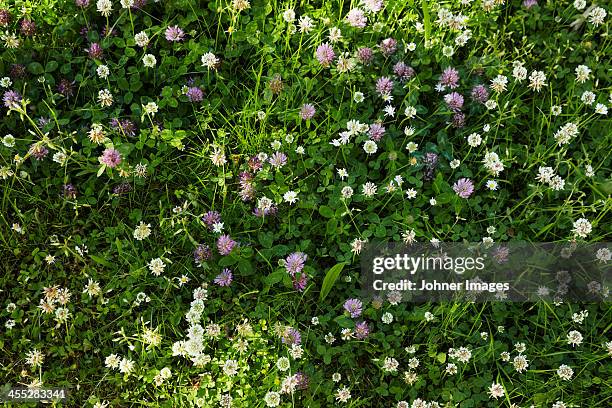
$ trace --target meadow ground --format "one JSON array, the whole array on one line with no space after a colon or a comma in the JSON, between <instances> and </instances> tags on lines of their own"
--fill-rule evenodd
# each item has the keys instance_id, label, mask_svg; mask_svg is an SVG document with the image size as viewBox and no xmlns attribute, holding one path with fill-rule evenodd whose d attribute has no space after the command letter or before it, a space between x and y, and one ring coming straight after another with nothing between
<instances>
[{"instance_id":1,"label":"meadow ground","mask_svg":"<svg viewBox=\"0 0 612 408\"><path fill-rule=\"evenodd\" d=\"M288 1L282 0L0 0L0 351L0 393L18 386L68 388L68 397L56 407L386 407L390 408L483 407L606 407L612 405L609 287L591 287L599 302L580 302L552 292L552 299L533 302L399 302L395 293L375 298L361 296L361 251L372 241L415 243L468 242L487 248L515 241L579 244L610 241L612 109L610 2L603 0L421 0ZM600 251L599 262L610 264L610 251ZM13 401L6 406L37 406Z\"/></svg>"}]
</instances>

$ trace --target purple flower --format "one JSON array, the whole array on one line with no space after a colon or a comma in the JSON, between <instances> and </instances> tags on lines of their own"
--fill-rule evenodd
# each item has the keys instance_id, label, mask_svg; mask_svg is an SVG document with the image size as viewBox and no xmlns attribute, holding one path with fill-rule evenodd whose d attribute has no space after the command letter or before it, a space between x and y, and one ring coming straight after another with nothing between
<instances>
[{"instance_id":1,"label":"purple flower","mask_svg":"<svg viewBox=\"0 0 612 408\"><path fill-rule=\"evenodd\" d=\"M42 160L49 152L49 151L46 147L39 143L35 143L30 146L29 150L29 154L36 158L38 160Z\"/></svg>"},{"instance_id":2,"label":"purple flower","mask_svg":"<svg viewBox=\"0 0 612 408\"><path fill-rule=\"evenodd\" d=\"M463 107L464 99L462 95L456 92L452 92L452 93L445 95L444 99L447 105L451 110L455 111L459 111Z\"/></svg>"},{"instance_id":3,"label":"purple flower","mask_svg":"<svg viewBox=\"0 0 612 408\"><path fill-rule=\"evenodd\" d=\"M269 162L272 166L276 168L280 168L284 166L287 162L287 156L283 153L278 151L276 152L270 156L269 161Z\"/></svg>"},{"instance_id":4,"label":"purple flower","mask_svg":"<svg viewBox=\"0 0 612 408\"><path fill-rule=\"evenodd\" d=\"M221 222L221 215L216 211L210 211L208 212L202 216L202 221L206 224L208 228L212 230L214 225Z\"/></svg>"},{"instance_id":5,"label":"purple flower","mask_svg":"<svg viewBox=\"0 0 612 408\"><path fill-rule=\"evenodd\" d=\"M211 248L204 244L201 244L196 247L193 254L194 256L194 260L198 266L199 265L200 265L207 260L211 259L212 257L212 253Z\"/></svg>"},{"instance_id":6,"label":"purple flower","mask_svg":"<svg viewBox=\"0 0 612 408\"><path fill-rule=\"evenodd\" d=\"M365 65L368 65L372 60L373 56L373 52L371 48L366 47L362 47L357 50L357 57L360 62Z\"/></svg>"},{"instance_id":7,"label":"purple flower","mask_svg":"<svg viewBox=\"0 0 612 408\"><path fill-rule=\"evenodd\" d=\"M415 75L415 70L411 67L405 64L405 63L401 61L397 63L396 63L393 68L394 74L398 77L400 81L405 81L411 78Z\"/></svg>"},{"instance_id":8,"label":"purple flower","mask_svg":"<svg viewBox=\"0 0 612 408\"><path fill-rule=\"evenodd\" d=\"M10 109L13 108L19 108L22 98L21 96L18 92L13 90L10 90L5 92L3 96L3 100L4 106Z\"/></svg>"},{"instance_id":9,"label":"purple flower","mask_svg":"<svg viewBox=\"0 0 612 408\"><path fill-rule=\"evenodd\" d=\"M376 91L378 92L380 96L389 95L390 95L393 89L393 82L390 78L386 77L382 77L377 80L376 85Z\"/></svg>"},{"instance_id":10,"label":"purple flower","mask_svg":"<svg viewBox=\"0 0 612 408\"><path fill-rule=\"evenodd\" d=\"M484 85L477 85L475 86L474 86L471 92L471 96L473 100L477 102L484 103L489 99L489 93L487 89Z\"/></svg>"},{"instance_id":11,"label":"purple flower","mask_svg":"<svg viewBox=\"0 0 612 408\"><path fill-rule=\"evenodd\" d=\"M262 217L276 214L277 210L277 206L273 205L268 209L269 208L263 209L263 210L258 207L257 207L253 210L253 214L258 217Z\"/></svg>"},{"instance_id":12,"label":"purple flower","mask_svg":"<svg viewBox=\"0 0 612 408\"><path fill-rule=\"evenodd\" d=\"M492 255L495 260L499 265L508 261L509 252L509 248L506 246L497 246L499 247L495 248Z\"/></svg>"},{"instance_id":13,"label":"purple flower","mask_svg":"<svg viewBox=\"0 0 612 408\"><path fill-rule=\"evenodd\" d=\"M286 257L285 262L285 267L288 273L292 276L302 271L305 263L307 259L307 254L300 252L294 252Z\"/></svg>"},{"instance_id":14,"label":"purple flower","mask_svg":"<svg viewBox=\"0 0 612 408\"><path fill-rule=\"evenodd\" d=\"M537 0L524 0L523 2L523 6L529 9L539 4Z\"/></svg>"},{"instance_id":15,"label":"purple flower","mask_svg":"<svg viewBox=\"0 0 612 408\"><path fill-rule=\"evenodd\" d=\"M117 31L114 27L108 26L105 25L101 31L102 38L103 37L115 36L117 35Z\"/></svg>"},{"instance_id":16,"label":"purple flower","mask_svg":"<svg viewBox=\"0 0 612 408\"><path fill-rule=\"evenodd\" d=\"M189 87L186 93L186 95L189 101L193 103L197 102L201 102L203 99L203 91L198 87Z\"/></svg>"},{"instance_id":17,"label":"purple flower","mask_svg":"<svg viewBox=\"0 0 612 408\"><path fill-rule=\"evenodd\" d=\"M220 254L223 255L229 255L233 249L234 249L237 244L237 242L232 239L229 235L225 234L219 237L217 241L217 248Z\"/></svg>"},{"instance_id":18,"label":"purple flower","mask_svg":"<svg viewBox=\"0 0 612 408\"><path fill-rule=\"evenodd\" d=\"M21 64L12 64L11 67L10 72L10 76L13 78L23 78L25 77L27 73L25 65Z\"/></svg>"},{"instance_id":19,"label":"purple flower","mask_svg":"<svg viewBox=\"0 0 612 408\"><path fill-rule=\"evenodd\" d=\"M309 385L309 379L307 375L302 372L297 372L294 377L296 382L296 388L299 390L304 390L308 389Z\"/></svg>"},{"instance_id":20,"label":"purple flower","mask_svg":"<svg viewBox=\"0 0 612 408\"><path fill-rule=\"evenodd\" d=\"M277 74L274 75L272 79L270 79L268 84L271 91L274 95L279 95L282 91L284 86L283 81L281 75L277 73Z\"/></svg>"},{"instance_id":21,"label":"purple flower","mask_svg":"<svg viewBox=\"0 0 612 408\"><path fill-rule=\"evenodd\" d=\"M367 23L367 18L365 15L364 11L359 8L355 8L350 10L346 17L346 21L350 26L358 28L364 28Z\"/></svg>"},{"instance_id":22,"label":"purple flower","mask_svg":"<svg viewBox=\"0 0 612 408\"><path fill-rule=\"evenodd\" d=\"M458 87L459 75L458 71L451 67L447 67L443 72L440 78L440 84L449 87L450 89L454 89Z\"/></svg>"},{"instance_id":23,"label":"purple flower","mask_svg":"<svg viewBox=\"0 0 612 408\"><path fill-rule=\"evenodd\" d=\"M65 79L61 79L57 87L58 92L62 95L66 97L69 97L74 95L74 86L75 82L73 80L72 82L64 78Z\"/></svg>"},{"instance_id":24,"label":"purple flower","mask_svg":"<svg viewBox=\"0 0 612 408\"><path fill-rule=\"evenodd\" d=\"M75 199L77 194L77 191L73 184L68 183L68 184L63 185L62 189L64 197L71 199Z\"/></svg>"},{"instance_id":25,"label":"purple flower","mask_svg":"<svg viewBox=\"0 0 612 408\"><path fill-rule=\"evenodd\" d=\"M134 0L134 2L132 6L132 9L137 10L137 9L141 9L147 4L147 0Z\"/></svg>"},{"instance_id":26,"label":"purple flower","mask_svg":"<svg viewBox=\"0 0 612 408\"><path fill-rule=\"evenodd\" d=\"M178 42L183 40L184 36L185 35L183 30L177 26L175 25L176 26L169 27L166 29L165 34L165 38L169 41L174 42Z\"/></svg>"},{"instance_id":27,"label":"purple flower","mask_svg":"<svg viewBox=\"0 0 612 408\"><path fill-rule=\"evenodd\" d=\"M331 45L327 43L322 43L324 44L319 45L316 51L316 57L319 62L322 66L327 67L332 63L335 57L334 51Z\"/></svg>"},{"instance_id":28,"label":"purple flower","mask_svg":"<svg viewBox=\"0 0 612 408\"><path fill-rule=\"evenodd\" d=\"M395 39L391 38L387 38L381 42L379 46L383 55L387 57L393 54L397 49L397 42Z\"/></svg>"},{"instance_id":29,"label":"purple flower","mask_svg":"<svg viewBox=\"0 0 612 408\"><path fill-rule=\"evenodd\" d=\"M260 160L258 156L254 156L249 159L248 164L249 168L254 172L257 172L263 168L263 164L261 160Z\"/></svg>"},{"instance_id":30,"label":"purple flower","mask_svg":"<svg viewBox=\"0 0 612 408\"><path fill-rule=\"evenodd\" d=\"M383 136L386 130L384 126L382 124L378 123L374 123L369 126L369 130L368 133L371 139L375 141L379 141Z\"/></svg>"},{"instance_id":31,"label":"purple flower","mask_svg":"<svg viewBox=\"0 0 612 408\"><path fill-rule=\"evenodd\" d=\"M233 275L230 269L225 268L214 280L214 283L222 287L226 287L231 285L233 279Z\"/></svg>"},{"instance_id":32,"label":"purple flower","mask_svg":"<svg viewBox=\"0 0 612 408\"><path fill-rule=\"evenodd\" d=\"M132 186L127 182L121 182L121 183L114 187L113 190L113 194L119 195L120 194L124 194L128 192L132 191Z\"/></svg>"},{"instance_id":33,"label":"purple flower","mask_svg":"<svg viewBox=\"0 0 612 408\"><path fill-rule=\"evenodd\" d=\"M284 331L284 332L281 339L283 344L290 345L297 345L301 344L301 335L297 329L290 327Z\"/></svg>"},{"instance_id":34,"label":"purple flower","mask_svg":"<svg viewBox=\"0 0 612 408\"><path fill-rule=\"evenodd\" d=\"M127 136L135 136L136 132L138 129L134 123L128 119L121 120L114 118L110 120L110 125L114 130L122 132Z\"/></svg>"},{"instance_id":35,"label":"purple flower","mask_svg":"<svg viewBox=\"0 0 612 408\"><path fill-rule=\"evenodd\" d=\"M5 9L0 9L0 27L4 27L8 26L11 20L11 16L9 11Z\"/></svg>"},{"instance_id":36,"label":"purple flower","mask_svg":"<svg viewBox=\"0 0 612 408\"><path fill-rule=\"evenodd\" d=\"M307 104L303 104L300 110L300 116L302 120L309 120L313 118L316 112L316 110L312 104L306 103Z\"/></svg>"},{"instance_id":37,"label":"purple flower","mask_svg":"<svg viewBox=\"0 0 612 408\"><path fill-rule=\"evenodd\" d=\"M90 58L95 59L101 59L103 55L103 50L100 44L95 42L90 44L89 48L87 49L88 55Z\"/></svg>"},{"instance_id":38,"label":"purple flower","mask_svg":"<svg viewBox=\"0 0 612 408\"><path fill-rule=\"evenodd\" d=\"M451 123L454 128L461 128L465 126L465 116L466 115L461 112L455 112L453 116L452 121Z\"/></svg>"},{"instance_id":39,"label":"purple flower","mask_svg":"<svg viewBox=\"0 0 612 408\"><path fill-rule=\"evenodd\" d=\"M25 36L32 36L35 34L36 30L36 24L32 21L28 19L25 19L21 21L20 25L20 29L21 33Z\"/></svg>"},{"instance_id":40,"label":"purple flower","mask_svg":"<svg viewBox=\"0 0 612 408\"><path fill-rule=\"evenodd\" d=\"M473 193L474 189L474 184L470 179L466 178L461 178L453 185L453 189L459 197L467 199Z\"/></svg>"},{"instance_id":41,"label":"purple flower","mask_svg":"<svg viewBox=\"0 0 612 408\"><path fill-rule=\"evenodd\" d=\"M79 7L84 8L89 6L90 2L90 0L75 0L75 3L77 7Z\"/></svg>"},{"instance_id":42,"label":"purple flower","mask_svg":"<svg viewBox=\"0 0 612 408\"><path fill-rule=\"evenodd\" d=\"M104 164L110 168L114 168L121 163L122 159L120 153L116 150L112 148L107 148L99 158L100 163Z\"/></svg>"},{"instance_id":43,"label":"purple flower","mask_svg":"<svg viewBox=\"0 0 612 408\"><path fill-rule=\"evenodd\" d=\"M294 289L300 292L304 291L306 287L308 282L308 278L306 274L302 273L300 273L298 277L297 275L291 278L293 283Z\"/></svg>"},{"instance_id":44,"label":"purple flower","mask_svg":"<svg viewBox=\"0 0 612 408\"><path fill-rule=\"evenodd\" d=\"M87 26L83 26L79 31L80 36L81 35L84 40L87 40L87 37L89 32L89 28Z\"/></svg>"},{"instance_id":45,"label":"purple flower","mask_svg":"<svg viewBox=\"0 0 612 408\"><path fill-rule=\"evenodd\" d=\"M361 322L356 324L356 326L354 332L355 338L361 340L365 339L369 334L370 333L370 329L368 324L364 321Z\"/></svg>"},{"instance_id":46,"label":"purple flower","mask_svg":"<svg viewBox=\"0 0 612 408\"><path fill-rule=\"evenodd\" d=\"M39 127L43 128L49 124L51 123L51 118L45 117L39 117L37 120Z\"/></svg>"},{"instance_id":47,"label":"purple flower","mask_svg":"<svg viewBox=\"0 0 612 408\"><path fill-rule=\"evenodd\" d=\"M240 188L239 195L243 201L249 201L255 198L255 188L253 184L253 175L248 172L241 172L239 175L239 182Z\"/></svg>"},{"instance_id":48,"label":"purple flower","mask_svg":"<svg viewBox=\"0 0 612 408\"><path fill-rule=\"evenodd\" d=\"M438 155L435 153L428 153L425 155L424 162L425 166L424 177L425 180L429 180L433 179L434 173L438 163Z\"/></svg>"},{"instance_id":49,"label":"purple flower","mask_svg":"<svg viewBox=\"0 0 612 408\"><path fill-rule=\"evenodd\" d=\"M362 312L363 303L358 299L353 298L345 301L343 308L350 314L351 318L355 318L360 316Z\"/></svg>"}]
</instances>

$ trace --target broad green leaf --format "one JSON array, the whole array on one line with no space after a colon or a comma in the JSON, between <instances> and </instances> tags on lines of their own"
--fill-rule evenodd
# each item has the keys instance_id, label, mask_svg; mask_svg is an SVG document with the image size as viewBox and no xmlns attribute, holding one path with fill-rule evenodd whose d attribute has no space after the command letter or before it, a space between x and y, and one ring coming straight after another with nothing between
<instances>
[{"instance_id":1,"label":"broad green leaf","mask_svg":"<svg viewBox=\"0 0 612 408\"><path fill-rule=\"evenodd\" d=\"M327 271L322 286L320 294L320 300L324 300L328 295L339 276L347 262L342 262L335 265Z\"/></svg>"}]
</instances>

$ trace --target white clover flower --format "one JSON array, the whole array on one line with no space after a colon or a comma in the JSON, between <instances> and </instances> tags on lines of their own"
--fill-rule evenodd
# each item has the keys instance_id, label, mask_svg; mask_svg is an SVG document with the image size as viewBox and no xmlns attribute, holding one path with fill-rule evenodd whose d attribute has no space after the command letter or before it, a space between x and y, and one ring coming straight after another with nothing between
<instances>
[{"instance_id":1,"label":"white clover flower","mask_svg":"<svg viewBox=\"0 0 612 408\"><path fill-rule=\"evenodd\" d=\"M521 82L527 78L527 74L528 72L521 62L516 62L514 65L513 72L513 76L517 82Z\"/></svg>"},{"instance_id":2,"label":"white clover flower","mask_svg":"<svg viewBox=\"0 0 612 408\"><path fill-rule=\"evenodd\" d=\"M102 79L106 79L109 76L110 72L108 66L104 65L99 65L96 70L97 75Z\"/></svg>"},{"instance_id":3,"label":"white clover flower","mask_svg":"<svg viewBox=\"0 0 612 408\"><path fill-rule=\"evenodd\" d=\"M118 368L121 360L120 359L116 354L111 354L105 358L105 366L108 368L114 369Z\"/></svg>"},{"instance_id":4,"label":"white clover flower","mask_svg":"<svg viewBox=\"0 0 612 408\"><path fill-rule=\"evenodd\" d=\"M154 114L158 112L158 105L154 102L150 102L145 105L143 105L143 108L146 113L152 116L154 116Z\"/></svg>"},{"instance_id":5,"label":"white clover flower","mask_svg":"<svg viewBox=\"0 0 612 408\"><path fill-rule=\"evenodd\" d=\"M352 188L350 186L346 186L342 188L341 193L341 194L344 199L347 199L351 198L354 192Z\"/></svg>"},{"instance_id":6,"label":"white clover flower","mask_svg":"<svg viewBox=\"0 0 612 408\"><path fill-rule=\"evenodd\" d=\"M104 107L108 107L112 105L114 101L112 93L107 89L103 89L98 92L98 102Z\"/></svg>"},{"instance_id":7,"label":"white clover flower","mask_svg":"<svg viewBox=\"0 0 612 408\"><path fill-rule=\"evenodd\" d=\"M382 366L383 371L391 373L393 373L397 372L397 368L399 367L399 362L394 358L390 357L386 357L383 363L383 368Z\"/></svg>"},{"instance_id":8,"label":"white clover flower","mask_svg":"<svg viewBox=\"0 0 612 408\"><path fill-rule=\"evenodd\" d=\"M149 38L145 31L141 31L134 36L134 40L137 45L142 48L146 47L149 43Z\"/></svg>"},{"instance_id":9,"label":"white clover flower","mask_svg":"<svg viewBox=\"0 0 612 408\"><path fill-rule=\"evenodd\" d=\"M234 360L230 359L226 360L223 366L223 371L227 376L231 377L235 376L238 372L238 363Z\"/></svg>"},{"instance_id":10,"label":"white clover flower","mask_svg":"<svg viewBox=\"0 0 612 408\"><path fill-rule=\"evenodd\" d=\"M294 191L288 191L283 195L283 199L290 204L293 204L298 201L298 193Z\"/></svg>"},{"instance_id":11,"label":"white clover flower","mask_svg":"<svg viewBox=\"0 0 612 408\"><path fill-rule=\"evenodd\" d=\"M513 361L513 365L516 371L520 373L526 371L529 366L529 362L525 356L519 354L519 355L515 357Z\"/></svg>"},{"instance_id":12,"label":"white clover flower","mask_svg":"<svg viewBox=\"0 0 612 408\"><path fill-rule=\"evenodd\" d=\"M590 234L592 230L592 226L590 222L585 218L580 218L574 222L572 232L573 232L577 235L582 238L586 238L588 234Z\"/></svg>"},{"instance_id":13,"label":"white clover flower","mask_svg":"<svg viewBox=\"0 0 612 408\"><path fill-rule=\"evenodd\" d=\"M165 268L165 264L161 258L155 258L150 261L148 265L149 270L156 276L160 276L163 272Z\"/></svg>"},{"instance_id":14,"label":"white clover flower","mask_svg":"<svg viewBox=\"0 0 612 408\"><path fill-rule=\"evenodd\" d=\"M608 110L607 106L601 103L598 103L595 108L595 113L603 115L607 115L608 114Z\"/></svg>"},{"instance_id":15,"label":"white clover flower","mask_svg":"<svg viewBox=\"0 0 612 408\"><path fill-rule=\"evenodd\" d=\"M135 363L131 360L126 358L123 358L119 364L119 370L121 373L128 374L128 375L133 371L135 367Z\"/></svg>"},{"instance_id":16,"label":"white clover flower","mask_svg":"<svg viewBox=\"0 0 612 408\"><path fill-rule=\"evenodd\" d=\"M413 106L407 106L405 109L404 113L407 118L410 119L414 118L416 116L417 112L416 108Z\"/></svg>"},{"instance_id":17,"label":"white clover flower","mask_svg":"<svg viewBox=\"0 0 612 408\"><path fill-rule=\"evenodd\" d=\"M530 83L529 83L528 87L537 92L541 91L542 87L547 86L546 81L546 76L544 72L540 71L534 71L530 74L529 79Z\"/></svg>"},{"instance_id":18,"label":"white clover flower","mask_svg":"<svg viewBox=\"0 0 612 408\"><path fill-rule=\"evenodd\" d=\"M386 324L389 324L393 322L393 316L391 313L387 312L383 314L382 318L382 322Z\"/></svg>"},{"instance_id":19,"label":"white clover flower","mask_svg":"<svg viewBox=\"0 0 612 408\"><path fill-rule=\"evenodd\" d=\"M497 92L500 93L506 90L508 88L506 88L508 81L507 77L503 75L498 75L492 80L491 81L491 88Z\"/></svg>"},{"instance_id":20,"label":"white clover flower","mask_svg":"<svg viewBox=\"0 0 612 408\"><path fill-rule=\"evenodd\" d=\"M0 87L5 88L9 88L12 84L12 80L9 78L11 77L4 77L0 79Z\"/></svg>"},{"instance_id":21,"label":"white clover flower","mask_svg":"<svg viewBox=\"0 0 612 408\"><path fill-rule=\"evenodd\" d=\"M340 402L346 402L351 398L351 394L349 389L345 386L344 386L336 390L335 396L336 400Z\"/></svg>"},{"instance_id":22,"label":"white clover flower","mask_svg":"<svg viewBox=\"0 0 612 408\"><path fill-rule=\"evenodd\" d=\"M280 405L281 398L279 393L277 392L271 391L266 394L264 398L264 401L268 407L276 407Z\"/></svg>"},{"instance_id":23,"label":"white clover flower","mask_svg":"<svg viewBox=\"0 0 612 408\"><path fill-rule=\"evenodd\" d=\"M598 26L602 24L603 24L607 14L606 10L601 7L595 7L590 11L589 16L589 20L593 25Z\"/></svg>"},{"instance_id":24,"label":"white clover flower","mask_svg":"<svg viewBox=\"0 0 612 408\"><path fill-rule=\"evenodd\" d=\"M298 25L301 33L309 33L314 27L314 21L309 16L305 15L302 15L298 21Z\"/></svg>"},{"instance_id":25,"label":"white clover flower","mask_svg":"<svg viewBox=\"0 0 612 408\"><path fill-rule=\"evenodd\" d=\"M201 57L201 61L203 66L209 69L214 68L218 65L219 61L219 59L211 52L207 52Z\"/></svg>"},{"instance_id":26,"label":"white clover flower","mask_svg":"<svg viewBox=\"0 0 612 408\"><path fill-rule=\"evenodd\" d=\"M588 66L584 65L580 65L575 68L576 79L579 83L583 83L587 81L589 78L589 76L592 71Z\"/></svg>"},{"instance_id":27,"label":"white clover flower","mask_svg":"<svg viewBox=\"0 0 612 408\"><path fill-rule=\"evenodd\" d=\"M482 137L477 133L471 133L467 138L468 145L472 147L478 147L482 142Z\"/></svg>"},{"instance_id":28,"label":"white clover flower","mask_svg":"<svg viewBox=\"0 0 612 408\"><path fill-rule=\"evenodd\" d=\"M567 338L567 342L568 344L574 346L579 345L583 342L583 337L581 333L575 330L568 332Z\"/></svg>"},{"instance_id":29,"label":"white clover flower","mask_svg":"<svg viewBox=\"0 0 612 408\"><path fill-rule=\"evenodd\" d=\"M149 224L145 224L141 221L134 231L133 236L135 239L140 241L149 237L151 233L151 225Z\"/></svg>"},{"instance_id":30,"label":"white clover flower","mask_svg":"<svg viewBox=\"0 0 612 408\"><path fill-rule=\"evenodd\" d=\"M368 182L362 185L362 191L365 196L369 198L377 194L377 187L374 183L370 182Z\"/></svg>"},{"instance_id":31,"label":"white clover flower","mask_svg":"<svg viewBox=\"0 0 612 408\"><path fill-rule=\"evenodd\" d=\"M556 371L558 376L563 380L568 381L572 378L573 374L574 373L572 368L567 365L563 364Z\"/></svg>"},{"instance_id":32,"label":"white clover flower","mask_svg":"<svg viewBox=\"0 0 612 408\"><path fill-rule=\"evenodd\" d=\"M111 14L112 10L112 4L111 0L98 0L96 4L97 11L102 15L102 16L107 17Z\"/></svg>"},{"instance_id":33,"label":"white clover flower","mask_svg":"<svg viewBox=\"0 0 612 408\"><path fill-rule=\"evenodd\" d=\"M498 399L499 397L503 397L504 395L504 389L502 385L498 383L492 383L492 384L489 388L488 395L489 393L490 398Z\"/></svg>"},{"instance_id":34,"label":"white clover flower","mask_svg":"<svg viewBox=\"0 0 612 408\"><path fill-rule=\"evenodd\" d=\"M30 351L26 354L26 363L32 367L32 368L36 368L42 366L43 362L44 362L45 356L41 351L35 348Z\"/></svg>"},{"instance_id":35,"label":"white clover flower","mask_svg":"<svg viewBox=\"0 0 612 408\"><path fill-rule=\"evenodd\" d=\"M292 9L288 9L283 12L283 20L288 23L293 23L291 22L295 21L296 15L294 10Z\"/></svg>"},{"instance_id":36,"label":"white clover flower","mask_svg":"<svg viewBox=\"0 0 612 408\"><path fill-rule=\"evenodd\" d=\"M156 57L154 55L150 54L145 54L143 57L143 63L145 67L150 68L154 68L157 63Z\"/></svg>"},{"instance_id":37,"label":"white clover flower","mask_svg":"<svg viewBox=\"0 0 612 408\"><path fill-rule=\"evenodd\" d=\"M589 91L585 91L581 96L581 100L584 104L588 105L592 105L595 102L596 96L593 92Z\"/></svg>"},{"instance_id":38,"label":"white clover flower","mask_svg":"<svg viewBox=\"0 0 612 408\"><path fill-rule=\"evenodd\" d=\"M369 155L376 153L378 149L376 142L375 142L372 140L368 140L364 143L363 148L363 150Z\"/></svg>"},{"instance_id":39,"label":"white clover flower","mask_svg":"<svg viewBox=\"0 0 612 408\"><path fill-rule=\"evenodd\" d=\"M576 0L573 2L573 6L578 10L582 10L585 8L587 3L586 0Z\"/></svg>"},{"instance_id":40,"label":"white clover flower","mask_svg":"<svg viewBox=\"0 0 612 408\"><path fill-rule=\"evenodd\" d=\"M282 357L278 359L276 365L279 370L283 372L289 370L290 368L290 360L286 357Z\"/></svg>"}]
</instances>

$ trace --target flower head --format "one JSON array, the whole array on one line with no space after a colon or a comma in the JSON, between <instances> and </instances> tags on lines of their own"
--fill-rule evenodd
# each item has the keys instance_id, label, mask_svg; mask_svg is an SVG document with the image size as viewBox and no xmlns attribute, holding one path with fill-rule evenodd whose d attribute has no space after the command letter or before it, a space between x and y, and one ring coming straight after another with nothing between
<instances>
[{"instance_id":1,"label":"flower head","mask_svg":"<svg viewBox=\"0 0 612 408\"><path fill-rule=\"evenodd\" d=\"M472 193L473 193L474 189L474 184L470 179L466 178L461 178L453 185L453 189L459 197L464 198L469 198Z\"/></svg>"},{"instance_id":2,"label":"flower head","mask_svg":"<svg viewBox=\"0 0 612 408\"><path fill-rule=\"evenodd\" d=\"M179 27L175 25L175 26L168 27L165 31L165 37L168 41L173 42L179 42L183 40L185 34L183 30Z\"/></svg>"}]
</instances>

